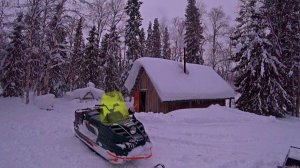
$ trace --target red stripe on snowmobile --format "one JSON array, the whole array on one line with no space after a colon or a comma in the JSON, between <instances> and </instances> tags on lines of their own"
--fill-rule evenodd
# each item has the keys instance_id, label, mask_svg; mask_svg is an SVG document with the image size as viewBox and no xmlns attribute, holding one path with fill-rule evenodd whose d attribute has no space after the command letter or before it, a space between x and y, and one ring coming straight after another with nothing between
<instances>
[{"instance_id":1,"label":"red stripe on snowmobile","mask_svg":"<svg viewBox=\"0 0 300 168\"><path fill-rule=\"evenodd\" d=\"M95 143L83 134L77 130L76 129L76 133L86 142L92 147L96 146L96 143Z\"/></svg>"},{"instance_id":2,"label":"red stripe on snowmobile","mask_svg":"<svg viewBox=\"0 0 300 168\"><path fill-rule=\"evenodd\" d=\"M131 160L135 160L148 159L152 157L152 153L151 151L150 153L149 155L145 156L136 156L126 157L118 156L110 152L107 152L108 155L112 157L113 158L108 159L111 161L116 162L120 159L121 160L126 160L130 161ZM152 150L150 148L150 151Z\"/></svg>"}]
</instances>

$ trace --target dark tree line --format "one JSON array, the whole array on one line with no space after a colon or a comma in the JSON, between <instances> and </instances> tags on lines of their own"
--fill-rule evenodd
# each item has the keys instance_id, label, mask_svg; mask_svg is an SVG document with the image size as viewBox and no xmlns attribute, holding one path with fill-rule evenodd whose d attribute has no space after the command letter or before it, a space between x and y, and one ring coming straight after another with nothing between
<instances>
[{"instance_id":1,"label":"dark tree line","mask_svg":"<svg viewBox=\"0 0 300 168\"><path fill-rule=\"evenodd\" d=\"M122 1L116 1L106 4L114 11L112 17L107 21L111 27L103 37L99 39L99 27L93 26L89 29L89 33L85 40L83 36L83 28L86 21L84 17L77 17L81 15L70 15L66 9L66 0L56 1L40 0L29 1L21 7L23 12L18 15L14 22L11 22L12 28L11 32L7 39L7 43L1 51L0 82L3 96L8 97L13 96L26 98L26 103L29 103L29 92L33 92L37 95L52 93L59 97L63 96L65 92L86 86L87 82L93 82L97 87L105 89L117 89L124 90L122 76L124 72L128 70L129 65L122 56L122 52L120 36L122 32L122 28L117 28L124 15L119 10L126 11L122 6ZM131 5L129 0L127 10L139 10L139 7L135 7ZM131 56L135 54L135 48L127 51ZM128 20L128 25L134 25L139 29L140 24L135 25ZM134 13L131 18L135 18L140 14ZM142 4L137 0L135 0L136 4ZM141 56L140 55L132 57L136 59ZM138 54L142 54L139 50ZM75 31L73 33L68 31Z\"/></svg>"},{"instance_id":2,"label":"dark tree line","mask_svg":"<svg viewBox=\"0 0 300 168\"><path fill-rule=\"evenodd\" d=\"M17 7L21 12L12 24L10 36L0 36L6 44L1 45L1 67L0 65L2 96L20 96L26 98L26 103L29 103L29 93L34 91L36 95L52 93L59 97L63 96L65 92L84 87L89 82L93 82L96 87L110 90L115 89L125 91L123 84L134 61L139 58L145 56L171 59L171 47L169 31L167 26L160 26L158 18L154 19L153 25L150 23L147 33L141 28L142 20L140 12L140 8L143 3L138 0L128 0L126 5L123 0L109 1L111 0L95 1L86 4L89 10L87 14L80 14L80 3L73 3L76 7L72 10L65 8L69 2L65 0L34 0L21 4L17 3ZM87 19L91 20L92 26L87 26ZM89 30L85 39L83 30ZM126 39L122 42L122 36ZM1 16L1 27L3 19ZM196 17L200 17L198 13Z\"/></svg>"}]
</instances>

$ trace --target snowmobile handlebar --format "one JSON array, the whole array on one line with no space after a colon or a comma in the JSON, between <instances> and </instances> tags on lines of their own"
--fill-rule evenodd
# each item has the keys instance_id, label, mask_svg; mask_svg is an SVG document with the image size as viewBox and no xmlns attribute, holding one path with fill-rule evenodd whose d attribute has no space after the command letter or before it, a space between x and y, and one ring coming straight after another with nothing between
<instances>
[{"instance_id":1,"label":"snowmobile handlebar","mask_svg":"<svg viewBox=\"0 0 300 168\"><path fill-rule=\"evenodd\" d=\"M114 112L115 107L120 106L118 105L120 104L116 103L114 104L112 109L109 109L107 105L103 104L97 105L96 106L100 107L104 107L110 112Z\"/></svg>"},{"instance_id":2,"label":"snowmobile handlebar","mask_svg":"<svg viewBox=\"0 0 300 168\"><path fill-rule=\"evenodd\" d=\"M117 103L113 105L113 109L109 109L107 105L103 104L97 105L94 106L98 107L105 107L108 111L113 112L114 112L115 107L120 105ZM129 108L128 111L130 115L131 113L131 115L135 113L135 111L133 109Z\"/></svg>"}]
</instances>

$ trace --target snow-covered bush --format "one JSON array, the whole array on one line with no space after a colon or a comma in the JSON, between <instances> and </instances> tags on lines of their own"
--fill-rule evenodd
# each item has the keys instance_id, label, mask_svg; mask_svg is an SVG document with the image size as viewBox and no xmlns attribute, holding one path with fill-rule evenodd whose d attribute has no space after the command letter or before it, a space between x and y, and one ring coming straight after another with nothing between
<instances>
[{"instance_id":1,"label":"snow-covered bush","mask_svg":"<svg viewBox=\"0 0 300 168\"><path fill-rule=\"evenodd\" d=\"M88 83L86 88L82 88L74 90L70 92L67 92L65 96L65 98L70 99L68 100L79 99L84 99L85 96L89 93L91 93L93 97L93 98L98 100L101 99L101 98L104 93L104 91L100 89L95 88L95 85L91 82Z\"/></svg>"},{"instance_id":2,"label":"snow-covered bush","mask_svg":"<svg viewBox=\"0 0 300 168\"><path fill-rule=\"evenodd\" d=\"M45 94L47 95L43 95L34 97L33 102L33 104L40 108L41 109L49 110L53 110L54 104L55 95L53 94Z\"/></svg>"}]
</instances>

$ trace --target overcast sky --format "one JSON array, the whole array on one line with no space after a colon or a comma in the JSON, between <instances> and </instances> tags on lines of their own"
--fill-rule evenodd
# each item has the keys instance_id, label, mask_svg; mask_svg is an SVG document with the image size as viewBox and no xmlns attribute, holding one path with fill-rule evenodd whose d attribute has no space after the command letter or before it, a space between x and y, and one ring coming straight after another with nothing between
<instances>
[{"instance_id":1,"label":"overcast sky","mask_svg":"<svg viewBox=\"0 0 300 168\"><path fill-rule=\"evenodd\" d=\"M141 0L143 3L141 7L141 12L143 19L143 27L147 27L149 20L153 22L154 18L158 17L160 21L167 21L178 16L184 18L185 9L186 9L187 0ZM207 12L208 11L212 8L221 6L224 10L226 14L230 16L232 21L236 17L238 10L238 0L202 0L206 7Z\"/></svg>"}]
</instances>

